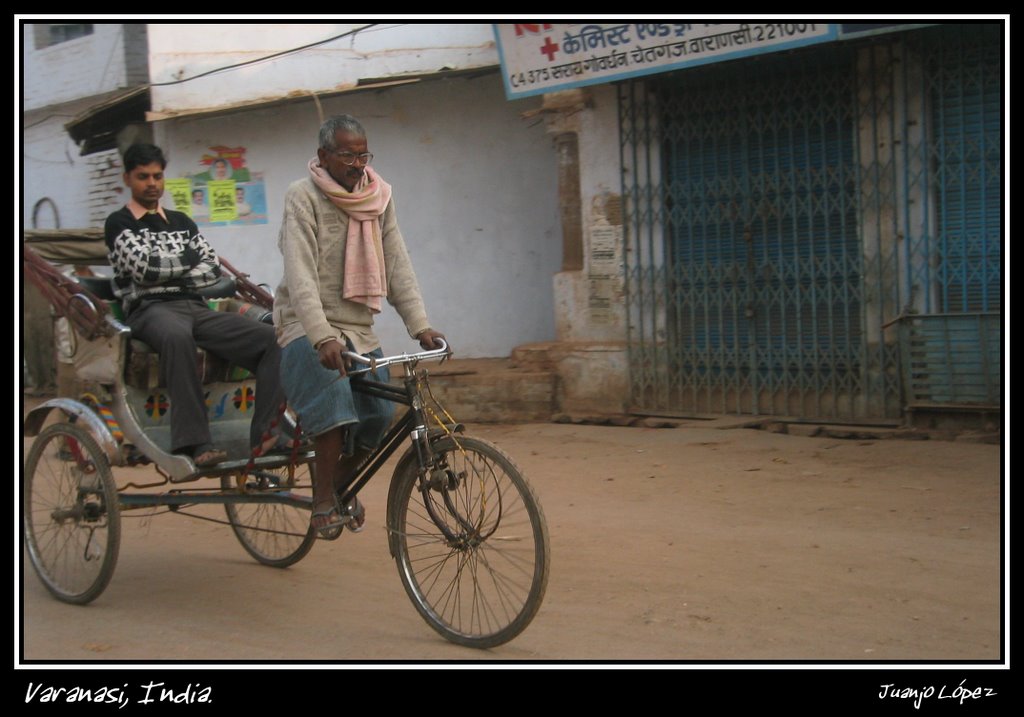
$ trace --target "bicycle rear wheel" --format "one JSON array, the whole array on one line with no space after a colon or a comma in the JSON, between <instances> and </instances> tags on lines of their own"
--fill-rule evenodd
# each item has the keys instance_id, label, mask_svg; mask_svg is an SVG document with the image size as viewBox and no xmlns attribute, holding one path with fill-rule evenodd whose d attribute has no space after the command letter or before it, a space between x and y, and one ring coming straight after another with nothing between
<instances>
[{"instance_id":1,"label":"bicycle rear wheel","mask_svg":"<svg viewBox=\"0 0 1024 717\"><path fill-rule=\"evenodd\" d=\"M281 503L224 503L227 517L235 535L245 550L259 563L273 567L283 568L294 564L306 556L316 542L316 533L310 523L310 511ZM246 490L252 493L281 491L311 490L311 474L313 462L295 463L293 475L289 475L289 466L257 470L245 475ZM222 490L229 491L236 488L231 475L221 477Z\"/></svg>"},{"instance_id":2,"label":"bicycle rear wheel","mask_svg":"<svg viewBox=\"0 0 1024 717\"><path fill-rule=\"evenodd\" d=\"M532 488L508 456L491 444L480 439L443 437L433 445L437 460L429 476L421 481L415 459L401 461L394 475L389 503L389 531L401 581L417 610L432 628L451 642L477 648L491 648L513 639L527 627L539 609L547 586L550 557L546 521Z\"/></svg>"},{"instance_id":3,"label":"bicycle rear wheel","mask_svg":"<svg viewBox=\"0 0 1024 717\"><path fill-rule=\"evenodd\" d=\"M35 439L28 454L23 481L23 519L26 545L31 564L49 592L61 601L77 604L89 603L101 594L111 579L118 557L120 541L120 516L117 492L107 457L86 430L71 423L59 423L46 427Z\"/></svg>"}]
</instances>

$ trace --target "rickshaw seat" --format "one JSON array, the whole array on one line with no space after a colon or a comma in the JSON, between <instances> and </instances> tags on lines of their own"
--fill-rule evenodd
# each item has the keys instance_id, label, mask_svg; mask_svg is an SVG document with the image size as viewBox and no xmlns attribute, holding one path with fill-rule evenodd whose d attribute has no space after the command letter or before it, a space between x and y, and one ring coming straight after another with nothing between
<instances>
[{"instance_id":1,"label":"rickshaw seat","mask_svg":"<svg viewBox=\"0 0 1024 717\"><path fill-rule=\"evenodd\" d=\"M162 386L159 377L159 354L142 340L132 339L130 343L130 350L125 371L125 381L128 386L143 389L153 389ZM197 347L196 354L196 367L203 384L243 380L251 376L249 372L220 357Z\"/></svg>"},{"instance_id":2,"label":"rickshaw seat","mask_svg":"<svg viewBox=\"0 0 1024 717\"><path fill-rule=\"evenodd\" d=\"M125 371L125 380L128 385L136 388L151 389L159 386L159 354L142 340L132 338L130 342L130 350ZM196 354L197 370L204 384L220 382L244 380L250 376L248 371L202 349L197 349ZM208 300L228 300L228 310L236 310L232 300L236 292L236 284L234 278L222 275L214 285L200 289L199 293Z\"/></svg>"},{"instance_id":3,"label":"rickshaw seat","mask_svg":"<svg viewBox=\"0 0 1024 717\"><path fill-rule=\"evenodd\" d=\"M110 277L102 276L76 276L75 279L86 289L97 297L105 301L116 301L117 299L113 291Z\"/></svg>"}]
</instances>

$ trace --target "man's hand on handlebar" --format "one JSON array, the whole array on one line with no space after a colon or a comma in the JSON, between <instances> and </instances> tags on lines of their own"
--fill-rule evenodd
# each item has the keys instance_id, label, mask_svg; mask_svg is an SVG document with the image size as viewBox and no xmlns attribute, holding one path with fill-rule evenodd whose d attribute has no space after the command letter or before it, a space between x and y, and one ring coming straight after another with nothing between
<instances>
[{"instance_id":1,"label":"man's hand on handlebar","mask_svg":"<svg viewBox=\"0 0 1024 717\"><path fill-rule=\"evenodd\" d=\"M417 339L424 350L442 349L442 344L439 340L447 341L443 334L432 329L427 329L417 335ZM449 343L449 353L452 353L451 349Z\"/></svg>"},{"instance_id":2,"label":"man's hand on handlebar","mask_svg":"<svg viewBox=\"0 0 1024 717\"><path fill-rule=\"evenodd\" d=\"M383 366L387 366L401 362L417 361L423 358L440 358L442 361L452 353L444 335L431 329L420 332L417 338L422 348L427 352L434 352L433 355L421 354L405 354L377 359L363 356L346 350L345 345L340 340L332 339L324 341L317 349L319 361L326 369L339 371L339 379L353 373L358 374Z\"/></svg>"},{"instance_id":3,"label":"man's hand on handlebar","mask_svg":"<svg viewBox=\"0 0 1024 717\"><path fill-rule=\"evenodd\" d=\"M346 347L340 340L332 339L321 344L317 350L320 363L326 368L332 370L337 370L342 378L350 367L348 359L345 356Z\"/></svg>"}]
</instances>

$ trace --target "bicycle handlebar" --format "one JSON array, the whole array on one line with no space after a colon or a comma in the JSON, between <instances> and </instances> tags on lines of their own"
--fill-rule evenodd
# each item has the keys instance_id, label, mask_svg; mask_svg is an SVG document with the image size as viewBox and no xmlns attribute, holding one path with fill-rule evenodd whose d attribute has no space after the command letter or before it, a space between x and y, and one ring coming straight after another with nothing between
<instances>
[{"instance_id":1,"label":"bicycle handlebar","mask_svg":"<svg viewBox=\"0 0 1024 717\"><path fill-rule=\"evenodd\" d=\"M418 352L411 354L401 354L378 358L366 357L353 352L343 352L343 356L354 363L362 364L366 367L346 372L350 375L356 375L399 363L405 364L416 363L422 360L441 359L442 361L450 355L450 350L446 341L439 338L435 340L442 344L441 348Z\"/></svg>"}]
</instances>

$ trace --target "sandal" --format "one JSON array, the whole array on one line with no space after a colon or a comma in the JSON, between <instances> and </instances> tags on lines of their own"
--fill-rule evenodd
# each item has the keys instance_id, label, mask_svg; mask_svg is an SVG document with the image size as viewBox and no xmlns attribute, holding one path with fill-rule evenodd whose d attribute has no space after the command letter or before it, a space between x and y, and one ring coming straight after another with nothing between
<instances>
[{"instance_id":1,"label":"sandal","mask_svg":"<svg viewBox=\"0 0 1024 717\"><path fill-rule=\"evenodd\" d=\"M193 457L193 461L197 467L203 468L215 465L227 459L228 455L226 451L217 448L213 446L207 446L198 450Z\"/></svg>"},{"instance_id":2,"label":"sandal","mask_svg":"<svg viewBox=\"0 0 1024 717\"><path fill-rule=\"evenodd\" d=\"M331 508L325 511L314 511L311 516L311 523L322 538L331 540L337 538L346 522L346 518L343 516L335 504ZM320 525L316 525L317 518L326 518L328 521Z\"/></svg>"},{"instance_id":3,"label":"sandal","mask_svg":"<svg viewBox=\"0 0 1024 717\"><path fill-rule=\"evenodd\" d=\"M312 450L312 442L307 439L289 439L284 436L271 436L262 442L258 447L253 449L254 456L277 455L290 455L293 451L298 454L302 454Z\"/></svg>"}]
</instances>

